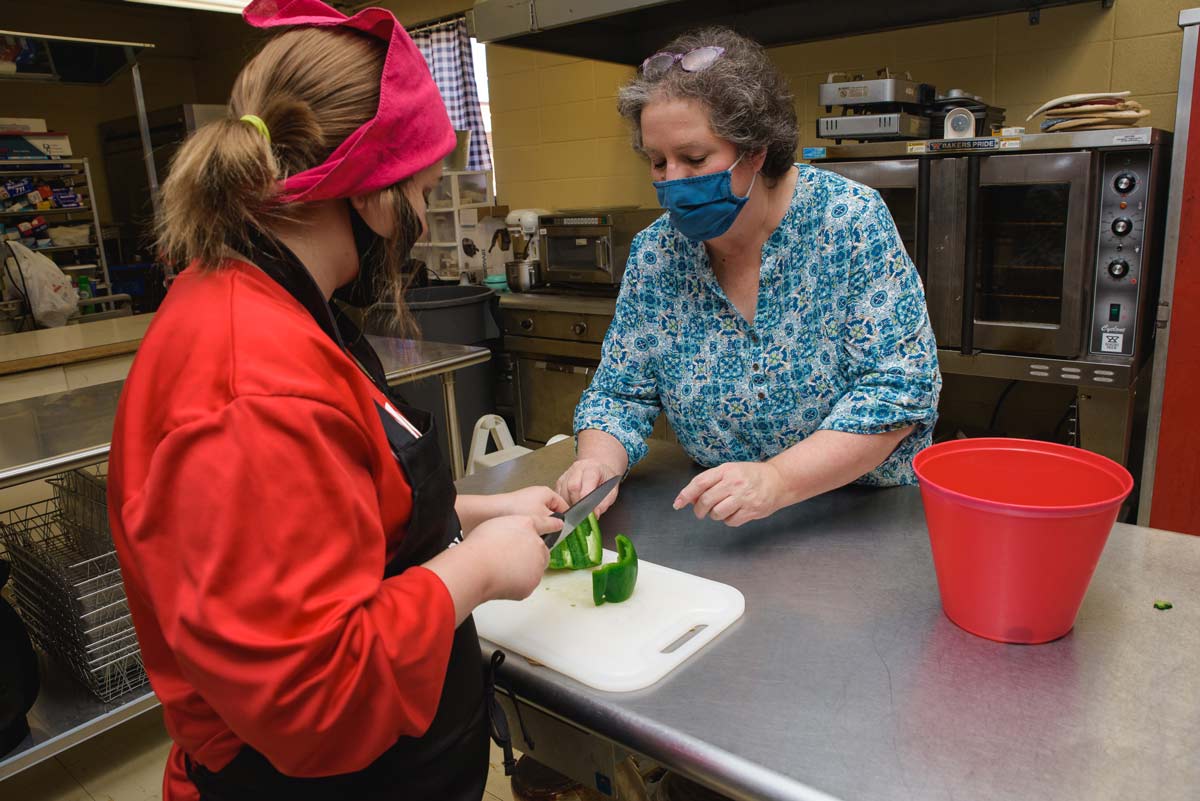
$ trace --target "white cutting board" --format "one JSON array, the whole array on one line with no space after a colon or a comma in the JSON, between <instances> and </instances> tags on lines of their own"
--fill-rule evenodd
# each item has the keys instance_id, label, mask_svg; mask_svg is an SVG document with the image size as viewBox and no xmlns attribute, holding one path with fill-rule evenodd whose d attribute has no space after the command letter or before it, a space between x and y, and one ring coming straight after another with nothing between
<instances>
[{"instance_id":1,"label":"white cutting board","mask_svg":"<svg viewBox=\"0 0 1200 801\"><path fill-rule=\"evenodd\" d=\"M492 601L477 608L473 616L480 636L601 691L624 692L649 687L693 655L743 614L744 598L740 591L730 586L641 560L634 595L623 603L595 606L592 599L592 569L548 572L532 595L523 601ZM604 550L604 564L617 560L615 552ZM699 628L689 640L667 650L695 628Z\"/></svg>"}]
</instances>

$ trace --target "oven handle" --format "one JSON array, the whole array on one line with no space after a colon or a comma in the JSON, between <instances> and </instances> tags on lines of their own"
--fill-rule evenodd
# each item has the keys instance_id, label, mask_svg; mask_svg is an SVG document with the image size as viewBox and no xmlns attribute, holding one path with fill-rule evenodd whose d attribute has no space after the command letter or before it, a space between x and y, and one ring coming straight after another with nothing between
<instances>
[{"instance_id":1,"label":"oven handle","mask_svg":"<svg viewBox=\"0 0 1200 801\"><path fill-rule=\"evenodd\" d=\"M610 255L609 238L606 236L597 237L596 244L596 256L598 267L603 271L608 272L610 267Z\"/></svg>"},{"instance_id":2,"label":"oven handle","mask_svg":"<svg viewBox=\"0 0 1200 801\"><path fill-rule=\"evenodd\" d=\"M572 373L586 376L590 375L594 372L593 368L558 362L552 362L537 360L533 362L533 367L547 372Z\"/></svg>"},{"instance_id":3,"label":"oven handle","mask_svg":"<svg viewBox=\"0 0 1200 801\"><path fill-rule=\"evenodd\" d=\"M930 162L927 158L918 159L917 201L918 205L917 214L916 249L915 257L919 275L923 283L927 283L927 276L929 248Z\"/></svg>"},{"instance_id":4,"label":"oven handle","mask_svg":"<svg viewBox=\"0 0 1200 801\"><path fill-rule=\"evenodd\" d=\"M978 257L977 240L979 235L980 193L980 157L970 155L967 159L967 181L965 241L965 265L963 289L963 309L961 335L961 352L965 355L971 355L973 351L973 340L975 316L976 285L978 270Z\"/></svg>"}]
</instances>

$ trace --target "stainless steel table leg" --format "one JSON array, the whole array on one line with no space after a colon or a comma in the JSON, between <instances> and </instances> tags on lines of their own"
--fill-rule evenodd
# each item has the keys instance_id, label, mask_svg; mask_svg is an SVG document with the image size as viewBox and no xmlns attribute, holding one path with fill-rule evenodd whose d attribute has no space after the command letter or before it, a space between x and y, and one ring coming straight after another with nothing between
<instances>
[{"instance_id":1,"label":"stainless steel table leg","mask_svg":"<svg viewBox=\"0 0 1200 801\"><path fill-rule=\"evenodd\" d=\"M440 375L442 385L448 437L449 455L453 478L457 480L463 476L462 454L455 393L455 376L453 370Z\"/></svg>"}]
</instances>

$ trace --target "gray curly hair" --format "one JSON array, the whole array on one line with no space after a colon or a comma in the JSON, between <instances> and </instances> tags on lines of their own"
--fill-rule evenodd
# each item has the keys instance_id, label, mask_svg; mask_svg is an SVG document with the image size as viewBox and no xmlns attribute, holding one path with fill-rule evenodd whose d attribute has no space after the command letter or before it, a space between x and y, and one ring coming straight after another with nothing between
<instances>
[{"instance_id":1,"label":"gray curly hair","mask_svg":"<svg viewBox=\"0 0 1200 801\"><path fill-rule=\"evenodd\" d=\"M656 97L697 100L708 108L713 133L733 143L741 154L766 149L766 159L760 172L769 179L777 179L785 175L793 163L798 141L798 127L792 94L784 77L769 59L761 45L727 27L715 26L692 30L672 40L661 51L682 54L701 47L714 46L724 48L724 53L707 68L698 72L688 72L675 65L652 79L640 72L618 92L618 111L631 124L634 149L643 153L640 119L643 108Z\"/></svg>"}]
</instances>

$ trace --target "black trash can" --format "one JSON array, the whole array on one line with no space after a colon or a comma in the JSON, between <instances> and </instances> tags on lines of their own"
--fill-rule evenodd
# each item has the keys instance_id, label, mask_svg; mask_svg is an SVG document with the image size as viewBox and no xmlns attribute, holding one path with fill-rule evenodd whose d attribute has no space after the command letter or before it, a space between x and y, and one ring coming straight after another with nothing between
<instances>
[{"instance_id":1,"label":"black trash can","mask_svg":"<svg viewBox=\"0 0 1200 801\"><path fill-rule=\"evenodd\" d=\"M488 347L495 353L499 346L500 331L495 321L496 294L489 287L476 285L453 285L413 288L406 293L407 304L420 329L420 337L425 341ZM481 364L461 369L455 372L456 395L462 450L459 459L464 468L475 423L482 415L496 413L495 392L496 368L494 359ZM449 451L441 378L433 377L400 385L396 388L409 404L433 413L439 434L439 443L445 457ZM364 327L367 333L382 336L396 336L393 324L394 304L381 303L370 310Z\"/></svg>"}]
</instances>

